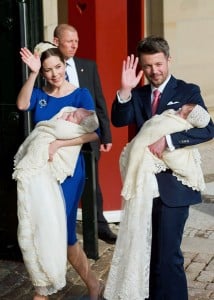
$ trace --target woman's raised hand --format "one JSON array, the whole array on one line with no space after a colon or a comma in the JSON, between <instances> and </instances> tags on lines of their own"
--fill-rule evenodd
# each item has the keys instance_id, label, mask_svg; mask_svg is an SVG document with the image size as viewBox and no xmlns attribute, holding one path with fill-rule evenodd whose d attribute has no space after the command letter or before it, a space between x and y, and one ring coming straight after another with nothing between
<instances>
[{"instance_id":1,"label":"woman's raised hand","mask_svg":"<svg viewBox=\"0 0 214 300\"><path fill-rule=\"evenodd\" d=\"M41 67L41 63L39 55L37 53L33 54L32 53L30 50L25 47L23 48L21 48L20 52L22 61L29 67L31 71L37 73L39 72Z\"/></svg>"},{"instance_id":2,"label":"woman's raised hand","mask_svg":"<svg viewBox=\"0 0 214 300\"><path fill-rule=\"evenodd\" d=\"M123 61L122 72L122 76L121 80L122 88L126 89L128 88L132 89L137 86L143 74L143 72L141 69L137 75L136 76L136 71L139 59L138 58L138 57L135 58L133 54L132 55L127 57L127 59Z\"/></svg>"}]
</instances>

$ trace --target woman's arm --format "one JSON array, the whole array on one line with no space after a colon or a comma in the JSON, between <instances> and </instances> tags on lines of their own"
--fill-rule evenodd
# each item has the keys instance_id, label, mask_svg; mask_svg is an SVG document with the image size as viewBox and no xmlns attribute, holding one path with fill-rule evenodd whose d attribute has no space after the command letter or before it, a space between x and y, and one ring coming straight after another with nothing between
<instances>
[{"instance_id":1,"label":"woman's arm","mask_svg":"<svg viewBox=\"0 0 214 300\"><path fill-rule=\"evenodd\" d=\"M91 142L99 139L99 136L96 134L98 133L92 132L94 133L90 133L84 134L79 137L73 139L65 140L56 140L49 145L49 161L52 161L53 159L54 154L56 153L59 148L63 147L72 146L81 145L85 143Z\"/></svg>"},{"instance_id":2,"label":"woman's arm","mask_svg":"<svg viewBox=\"0 0 214 300\"><path fill-rule=\"evenodd\" d=\"M30 104L30 100L35 82L40 70L41 64L39 56L37 54L33 55L27 48L21 48L20 52L22 61L31 69L31 72L28 78L22 87L18 95L17 100L17 105L18 109L23 110L27 110Z\"/></svg>"}]
</instances>

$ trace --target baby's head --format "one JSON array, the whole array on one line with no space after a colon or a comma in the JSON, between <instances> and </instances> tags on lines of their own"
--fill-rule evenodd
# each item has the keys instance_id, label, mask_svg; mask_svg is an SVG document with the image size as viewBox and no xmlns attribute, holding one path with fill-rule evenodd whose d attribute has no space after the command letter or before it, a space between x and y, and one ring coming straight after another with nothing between
<instances>
[{"instance_id":1,"label":"baby's head","mask_svg":"<svg viewBox=\"0 0 214 300\"><path fill-rule=\"evenodd\" d=\"M72 107L65 109L61 115L60 114L59 119L63 119L69 122L78 124L82 126L85 130L87 132L92 132L96 130L99 126L99 122L96 114L95 111L91 110L88 110L84 108L70 108Z\"/></svg>"},{"instance_id":2,"label":"baby's head","mask_svg":"<svg viewBox=\"0 0 214 300\"><path fill-rule=\"evenodd\" d=\"M99 122L96 114L95 111L83 109L84 108L79 108L78 111L79 109L78 115L79 113L79 118L81 118L81 120L80 125L88 132L92 132L96 130L99 126Z\"/></svg>"},{"instance_id":3,"label":"baby's head","mask_svg":"<svg viewBox=\"0 0 214 300\"><path fill-rule=\"evenodd\" d=\"M197 104L194 104L191 103L183 105L179 111L179 115L183 118L187 120L193 127L202 128L207 126L210 120L210 116L208 112L201 106Z\"/></svg>"},{"instance_id":4,"label":"baby's head","mask_svg":"<svg viewBox=\"0 0 214 300\"><path fill-rule=\"evenodd\" d=\"M193 109L196 105L197 104L193 104L191 103L189 104L184 104L178 111L179 116L183 118L183 119L187 119L187 118L189 114Z\"/></svg>"},{"instance_id":5,"label":"baby's head","mask_svg":"<svg viewBox=\"0 0 214 300\"><path fill-rule=\"evenodd\" d=\"M78 109L68 112L64 111L61 117L61 118L65 120L73 123L80 124L84 121L84 119L92 114L92 111L87 110L83 108L76 108Z\"/></svg>"},{"instance_id":6,"label":"baby's head","mask_svg":"<svg viewBox=\"0 0 214 300\"><path fill-rule=\"evenodd\" d=\"M77 119L78 124L81 124L82 125L85 119L93 114L93 112L89 110L87 110L83 108L79 108L73 113L75 114L75 118Z\"/></svg>"}]
</instances>

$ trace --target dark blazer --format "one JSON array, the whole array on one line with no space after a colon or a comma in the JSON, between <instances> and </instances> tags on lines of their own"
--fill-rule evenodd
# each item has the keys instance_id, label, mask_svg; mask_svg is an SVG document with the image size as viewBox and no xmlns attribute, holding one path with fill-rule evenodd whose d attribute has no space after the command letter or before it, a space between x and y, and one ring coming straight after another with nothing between
<instances>
[{"instance_id":1,"label":"dark blazer","mask_svg":"<svg viewBox=\"0 0 214 300\"><path fill-rule=\"evenodd\" d=\"M88 88L94 100L97 115L99 120L100 130L100 141L103 144L112 143L112 138L110 128L110 121L108 115L105 98L103 94L100 80L97 69L97 66L95 62L91 60L75 57L74 56L74 61L76 68L78 76L80 87L84 87ZM100 142L92 142L90 144L95 153L97 160L100 154L99 149Z\"/></svg>"},{"instance_id":2,"label":"dark blazer","mask_svg":"<svg viewBox=\"0 0 214 300\"><path fill-rule=\"evenodd\" d=\"M132 98L129 102L122 104L118 102L117 97L112 104L111 119L114 126L119 127L131 124L135 124L137 128L137 132L140 129L144 122L148 120L152 116L151 107L151 85L146 85L142 87L132 90ZM200 92L200 88L194 84L189 84L181 80L177 80L172 75L161 96L161 99L157 111L158 115L159 114L168 109L178 109L183 105L189 103L195 103L205 107L205 105ZM169 171L159 173L156 176L158 182L160 197L165 204L172 207L176 207L194 204L201 202L201 194L184 185L175 178L169 169ZM214 127L212 119L206 128L194 128L187 131L184 131L171 134L172 141L175 147L178 148L198 144L209 140L214 137Z\"/></svg>"}]
</instances>

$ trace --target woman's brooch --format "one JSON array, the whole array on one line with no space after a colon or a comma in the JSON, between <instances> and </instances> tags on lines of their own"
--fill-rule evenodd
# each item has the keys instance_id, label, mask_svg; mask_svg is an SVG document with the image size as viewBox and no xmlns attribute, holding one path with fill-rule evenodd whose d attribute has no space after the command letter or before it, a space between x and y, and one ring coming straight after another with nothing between
<instances>
[{"instance_id":1,"label":"woman's brooch","mask_svg":"<svg viewBox=\"0 0 214 300\"><path fill-rule=\"evenodd\" d=\"M46 106L47 106L47 102L46 99L43 99L39 100L40 109L41 108L42 108Z\"/></svg>"}]
</instances>

